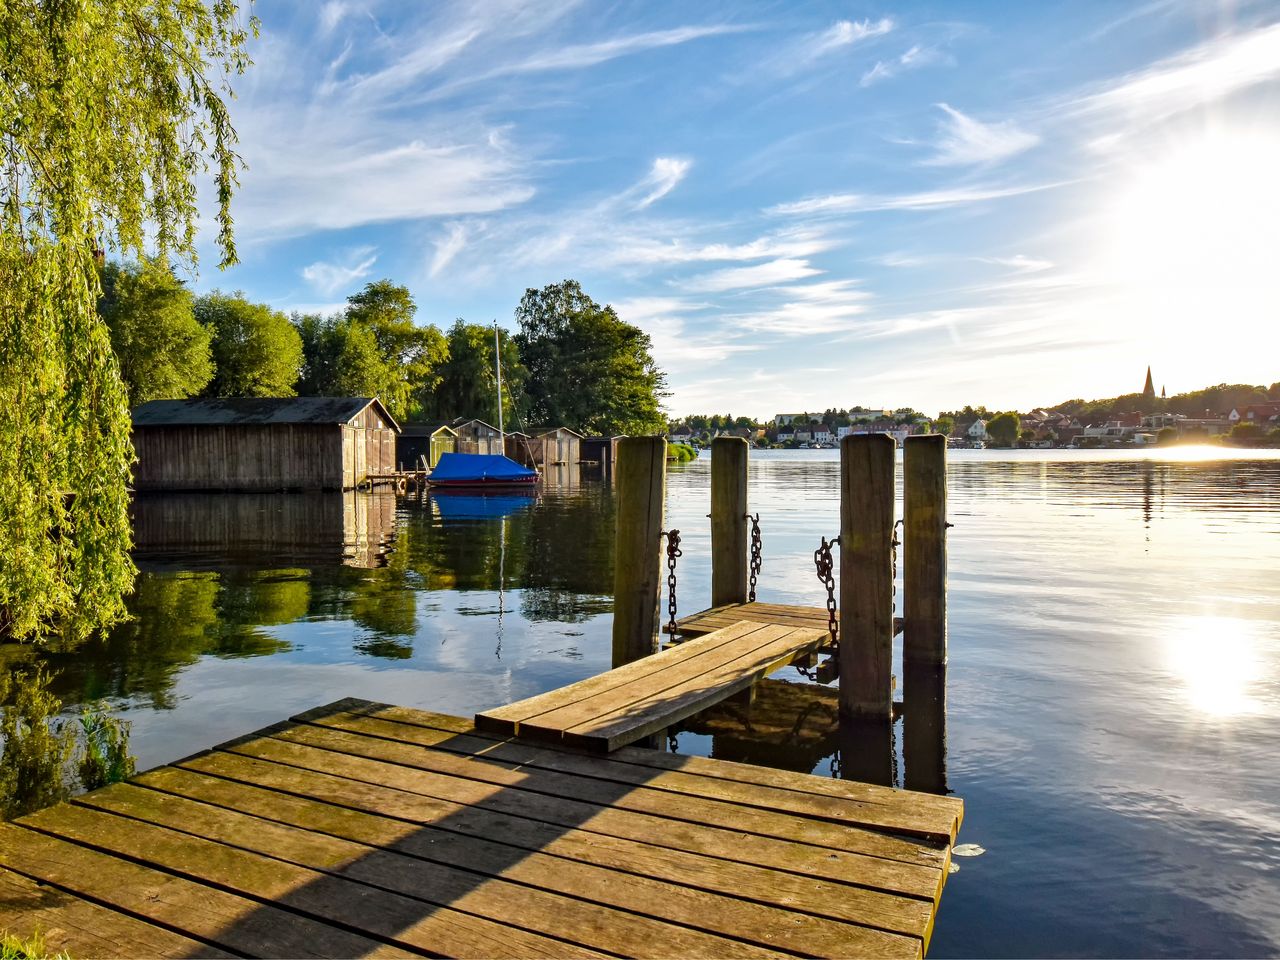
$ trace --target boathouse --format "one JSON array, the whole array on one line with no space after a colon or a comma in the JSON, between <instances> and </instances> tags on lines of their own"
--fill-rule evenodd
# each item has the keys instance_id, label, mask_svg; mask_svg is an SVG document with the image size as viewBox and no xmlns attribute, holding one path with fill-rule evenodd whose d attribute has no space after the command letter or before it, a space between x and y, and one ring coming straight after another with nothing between
<instances>
[{"instance_id":1,"label":"boathouse","mask_svg":"<svg viewBox=\"0 0 1280 960\"><path fill-rule=\"evenodd\" d=\"M457 452L458 434L450 425L438 424L404 424L396 440L396 459L401 468L409 470L419 469L424 457L429 469L434 469L441 455L446 452Z\"/></svg>"},{"instance_id":2,"label":"boathouse","mask_svg":"<svg viewBox=\"0 0 1280 960\"><path fill-rule=\"evenodd\" d=\"M502 432L492 425L477 418L466 419L458 418L448 424L457 434L456 452L476 454L500 455L504 454L504 442Z\"/></svg>"},{"instance_id":3,"label":"boathouse","mask_svg":"<svg viewBox=\"0 0 1280 960\"><path fill-rule=\"evenodd\" d=\"M261 398L158 400L140 405L133 412L133 441L138 460L133 477L136 490L270 491L276 490L353 489L371 476L395 471L397 424L378 399L355 397L301 397L293 398Z\"/></svg>"},{"instance_id":4,"label":"boathouse","mask_svg":"<svg viewBox=\"0 0 1280 960\"><path fill-rule=\"evenodd\" d=\"M580 454L582 463L589 464L598 469L602 477L611 477L613 472L613 466L616 461L619 441L623 439L623 435L584 437L580 442Z\"/></svg>"}]
</instances>

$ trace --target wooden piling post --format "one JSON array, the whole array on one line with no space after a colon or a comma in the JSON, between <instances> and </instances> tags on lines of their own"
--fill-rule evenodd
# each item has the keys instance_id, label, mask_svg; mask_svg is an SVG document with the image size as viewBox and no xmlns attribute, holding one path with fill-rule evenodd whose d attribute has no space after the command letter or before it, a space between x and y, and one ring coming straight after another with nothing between
<instances>
[{"instance_id":1,"label":"wooden piling post","mask_svg":"<svg viewBox=\"0 0 1280 960\"><path fill-rule=\"evenodd\" d=\"M946 438L939 434L907 437L904 447L904 531L903 546L904 634L903 643L904 661L936 667L947 663L946 592L947 569L946 546Z\"/></svg>"},{"instance_id":2,"label":"wooden piling post","mask_svg":"<svg viewBox=\"0 0 1280 960\"><path fill-rule=\"evenodd\" d=\"M736 437L718 437L711 441L711 606L746 602L748 590L747 482L748 444L745 439Z\"/></svg>"},{"instance_id":3,"label":"wooden piling post","mask_svg":"<svg viewBox=\"0 0 1280 960\"><path fill-rule=\"evenodd\" d=\"M623 438L619 443L616 471L616 514L613 643L613 667L618 667L654 653L656 649L660 590L666 453L666 440L661 436Z\"/></svg>"},{"instance_id":4,"label":"wooden piling post","mask_svg":"<svg viewBox=\"0 0 1280 960\"><path fill-rule=\"evenodd\" d=\"M946 764L946 667L908 661L904 665L903 709L904 713L903 727L904 787L908 789L944 795L948 793Z\"/></svg>"},{"instance_id":5,"label":"wooden piling post","mask_svg":"<svg viewBox=\"0 0 1280 960\"><path fill-rule=\"evenodd\" d=\"M892 541L894 518L895 441L887 434L848 435L841 441L841 526L839 604L839 696L840 712L847 716L890 717L892 710L893 577L892 566Z\"/></svg>"}]
</instances>

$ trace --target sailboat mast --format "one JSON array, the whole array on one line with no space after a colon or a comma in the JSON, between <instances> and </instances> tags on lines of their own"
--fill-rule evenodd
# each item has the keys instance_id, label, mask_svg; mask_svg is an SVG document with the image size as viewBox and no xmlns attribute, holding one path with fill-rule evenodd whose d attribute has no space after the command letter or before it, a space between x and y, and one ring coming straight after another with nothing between
<instances>
[{"instance_id":1,"label":"sailboat mast","mask_svg":"<svg viewBox=\"0 0 1280 960\"><path fill-rule=\"evenodd\" d=\"M495 350L495 366L497 383L498 421L500 435L505 441L505 435L503 419L502 384L500 357L500 348L499 329L495 319L494 324Z\"/></svg>"}]
</instances>

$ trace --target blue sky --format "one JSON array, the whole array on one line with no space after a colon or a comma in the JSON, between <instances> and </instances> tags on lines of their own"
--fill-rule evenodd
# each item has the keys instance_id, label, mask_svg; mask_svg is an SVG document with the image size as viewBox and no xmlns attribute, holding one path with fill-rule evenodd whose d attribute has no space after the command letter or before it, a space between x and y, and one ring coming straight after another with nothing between
<instances>
[{"instance_id":1,"label":"blue sky","mask_svg":"<svg viewBox=\"0 0 1280 960\"><path fill-rule=\"evenodd\" d=\"M787 3L393 2L264 0L255 7L263 26L232 111L246 164L235 210L242 265L220 274L207 229L197 289L240 289L283 310L333 310L366 282L386 276L412 289L422 322L497 321L508 326L522 291L570 277L650 334L672 391L668 409L757 415L858 404L936 410L970 403L1012 408L1138 390L1148 362L1171 393L1219 381L1274 382L1280 373L1280 10L1273 3Z\"/></svg>"}]
</instances>

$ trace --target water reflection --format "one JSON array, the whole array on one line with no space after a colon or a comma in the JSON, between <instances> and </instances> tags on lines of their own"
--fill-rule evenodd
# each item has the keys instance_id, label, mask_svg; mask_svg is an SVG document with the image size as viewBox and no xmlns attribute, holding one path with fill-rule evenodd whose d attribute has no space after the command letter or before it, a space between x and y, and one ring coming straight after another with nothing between
<instances>
[{"instance_id":1,"label":"water reflection","mask_svg":"<svg viewBox=\"0 0 1280 960\"><path fill-rule=\"evenodd\" d=\"M1258 648L1257 625L1248 620L1215 616L1178 618L1169 623L1167 649L1169 667L1181 686L1188 705L1204 717L1221 720L1258 711L1261 706L1253 695L1253 687L1263 679L1263 665Z\"/></svg>"},{"instance_id":2,"label":"water reflection","mask_svg":"<svg viewBox=\"0 0 1280 960\"><path fill-rule=\"evenodd\" d=\"M958 451L951 457L950 610L951 664L944 689L903 674L902 717L893 727L841 744L831 688L814 688L794 672L780 673L755 698L691 720L679 749L827 774L839 750L841 773L852 774L861 747L882 775L917 788L953 790L967 801L963 839L989 849L949 881L929 955L1275 955L1280 949L1280 921L1273 910L1280 860L1275 721L1280 718L1280 584L1275 575L1280 529L1280 458L1172 450L1136 457L1129 453ZM279 517L246 512L250 499L199 506L200 524L171 511L166 522L190 529L140 529L163 513L139 517L140 575L130 623L76 650L0 647L0 670L46 661L60 698L72 705L103 696L126 712L141 767L166 762L338 696L359 696L463 715L565 685L609 668L613 506L608 486L566 480L521 509L453 512L430 496L372 503L353 497L350 531L379 546L359 568L347 521L296 521L286 536ZM777 603L821 603L811 557L819 537L838 531L837 463L833 452L753 453L750 506L761 513L765 550L760 599ZM709 594L709 464L699 460L670 471L667 522L685 537L679 590L682 613L704 606Z\"/></svg>"},{"instance_id":3,"label":"water reflection","mask_svg":"<svg viewBox=\"0 0 1280 960\"><path fill-rule=\"evenodd\" d=\"M238 562L252 566L341 564L366 568L379 566L395 533L396 497L386 490L337 493L254 493L224 494L154 493L137 495L132 505L135 560L141 569L192 569L204 565L217 567Z\"/></svg>"},{"instance_id":4,"label":"water reflection","mask_svg":"<svg viewBox=\"0 0 1280 960\"><path fill-rule=\"evenodd\" d=\"M733 698L682 722L677 731L677 750L697 743L688 736L710 738L710 756L809 773L827 774L841 779L901 787L939 794L948 794L946 763L946 670L909 663L905 671L904 701L896 706L894 722L873 718L840 719L836 687L771 678L756 683L750 702Z\"/></svg>"}]
</instances>

